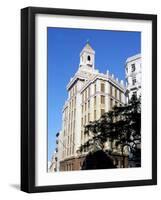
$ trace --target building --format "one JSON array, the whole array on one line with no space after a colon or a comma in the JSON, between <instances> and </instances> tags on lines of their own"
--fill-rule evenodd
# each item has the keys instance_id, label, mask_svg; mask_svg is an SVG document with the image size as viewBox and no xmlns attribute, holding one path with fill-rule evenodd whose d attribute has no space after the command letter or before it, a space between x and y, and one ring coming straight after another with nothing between
<instances>
[{"instance_id":1,"label":"building","mask_svg":"<svg viewBox=\"0 0 161 200\"><path fill-rule=\"evenodd\" d=\"M141 69L142 71L141 62L141 54L138 54L131 57L129 57L126 61L125 65L126 83L126 93L125 93L127 98L127 102L131 99L132 95L136 95L138 99L141 95L141 76L142 74ZM141 165L141 147L140 140L139 143L137 145L136 152L134 156L131 152L129 155L128 163L128 167L140 167ZM136 142L137 144L137 141Z\"/></svg>"},{"instance_id":2,"label":"building","mask_svg":"<svg viewBox=\"0 0 161 200\"><path fill-rule=\"evenodd\" d=\"M48 168L48 172L56 172L57 166L56 162L55 155L56 152L54 152L52 156L51 161L52 162L48 163L49 167Z\"/></svg>"},{"instance_id":3,"label":"building","mask_svg":"<svg viewBox=\"0 0 161 200\"><path fill-rule=\"evenodd\" d=\"M60 164L62 148L63 144L61 138L62 135L60 130L56 135L56 145L55 150L51 159L51 163L49 168L49 172L56 172L60 170Z\"/></svg>"},{"instance_id":4,"label":"building","mask_svg":"<svg viewBox=\"0 0 161 200\"><path fill-rule=\"evenodd\" d=\"M77 71L74 76L67 85L68 97L64 105L62 113L62 124L61 139L59 139L59 149L61 149L61 152L59 152L60 167L60 171L80 170L85 156L89 152L85 152L81 156L78 152L81 145L86 141L88 136L84 135L84 126L88 124L90 120L93 121L99 119L104 112L108 112L115 105L119 106L124 104L126 99L125 96L125 88L124 84L122 80L120 81L108 72L108 70L106 74L100 73L95 67L95 52L89 43L87 43L80 53L80 63Z\"/></svg>"},{"instance_id":5,"label":"building","mask_svg":"<svg viewBox=\"0 0 161 200\"><path fill-rule=\"evenodd\" d=\"M137 55L130 57L126 60L125 66L126 82L126 95L129 101L130 98L131 100L132 95L135 94L136 94L138 98L141 94L141 56L142 55L138 54Z\"/></svg>"}]
</instances>

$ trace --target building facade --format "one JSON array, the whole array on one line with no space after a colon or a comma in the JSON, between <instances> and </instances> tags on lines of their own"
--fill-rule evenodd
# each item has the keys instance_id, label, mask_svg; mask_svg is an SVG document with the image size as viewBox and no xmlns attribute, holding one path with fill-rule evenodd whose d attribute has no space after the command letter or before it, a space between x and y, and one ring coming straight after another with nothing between
<instances>
[{"instance_id":1,"label":"building facade","mask_svg":"<svg viewBox=\"0 0 161 200\"><path fill-rule=\"evenodd\" d=\"M62 125L61 138L59 142L59 149L61 149L61 152L59 152L60 167L60 171L80 170L85 156L89 152L84 152L81 156L78 152L81 145L85 143L89 139L84 133L84 127L91 121L98 120L104 112L108 112L115 105L119 106L125 104L126 99L125 96L125 89L126 89L122 80L120 81L108 72L105 74L100 73L95 67L95 52L88 42L83 49L80 54L80 62L78 70L74 76L67 85L68 97L64 105L62 113ZM108 143L107 146L108 149Z\"/></svg>"},{"instance_id":2,"label":"building facade","mask_svg":"<svg viewBox=\"0 0 161 200\"><path fill-rule=\"evenodd\" d=\"M141 54L138 54L131 57L130 57L126 60L125 67L126 85L126 93L125 93L127 100L128 103L129 101L134 94L135 96L136 94L137 98L141 97L141 89L142 69ZM128 167L140 167L141 165L141 147L140 140L139 142L136 149L137 155L135 152L135 155L131 154L129 156L128 163ZM136 142L137 144L137 141Z\"/></svg>"},{"instance_id":3,"label":"building facade","mask_svg":"<svg viewBox=\"0 0 161 200\"><path fill-rule=\"evenodd\" d=\"M126 82L126 95L129 101L130 98L131 100L132 95L135 94L136 94L138 98L141 94L141 56L142 55L138 54L137 55L130 57L126 60L125 66Z\"/></svg>"},{"instance_id":4,"label":"building facade","mask_svg":"<svg viewBox=\"0 0 161 200\"><path fill-rule=\"evenodd\" d=\"M56 152L54 152L51 159L50 165L48 169L48 172L56 172L57 170L56 156Z\"/></svg>"}]
</instances>

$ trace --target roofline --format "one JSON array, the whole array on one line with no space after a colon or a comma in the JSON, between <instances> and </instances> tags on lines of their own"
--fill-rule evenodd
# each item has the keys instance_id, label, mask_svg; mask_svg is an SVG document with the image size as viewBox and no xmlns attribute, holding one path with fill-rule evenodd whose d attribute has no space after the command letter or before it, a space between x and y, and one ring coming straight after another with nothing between
<instances>
[{"instance_id":1,"label":"roofline","mask_svg":"<svg viewBox=\"0 0 161 200\"><path fill-rule=\"evenodd\" d=\"M95 51L89 43L88 41L83 48L80 53L80 57L82 55L83 51L85 51L89 53L95 54ZM85 48L87 44L91 47L91 51L85 50Z\"/></svg>"},{"instance_id":2,"label":"roofline","mask_svg":"<svg viewBox=\"0 0 161 200\"><path fill-rule=\"evenodd\" d=\"M140 58L141 58L141 53L140 53L138 54L137 54L127 58L125 62L126 63L131 62Z\"/></svg>"},{"instance_id":3,"label":"roofline","mask_svg":"<svg viewBox=\"0 0 161 200\"><path fill-rule=\"evenodd\" d=\"M99 79L103 79L109 82L113 82L111 83L119 88L119 89L124 91L125 90L125 86L115 80L108 76L104 75L101 76L101 74L96 74L94 78L85 84L80 91L80 93L85 90L87 86L94 82L95 80Z\"/></svg>"},{"instance_id":4,"label":"roofline","mask_svg":"<svg viewBox=\"0 0 161 200\"><path fill-rule=\"evenodd\" d=\"M85 80L86 78L82 76L78 75L75 75L70 81L67 86L66 89L69 90L74 83L78 80Z\"/></svg>"}]
</instances>

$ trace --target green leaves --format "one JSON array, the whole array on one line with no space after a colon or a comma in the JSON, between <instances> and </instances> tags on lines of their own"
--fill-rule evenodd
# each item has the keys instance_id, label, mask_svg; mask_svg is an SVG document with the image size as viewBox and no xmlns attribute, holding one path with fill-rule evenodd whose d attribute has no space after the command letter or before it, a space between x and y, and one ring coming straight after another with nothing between
<instances>
[{"instance_id":1,"label":"green leaves","mask_svg":"<svg viewBox=\"0 0 161 200\"><path fill-rule=\"evenodd\" d=\"M137 99L136 95L132 97L128 104L125 105L120 107L115 106L112 110L108 112L103 114L100 119L89 123L85 128L84 134L86 134L90 136L90 138L85 144L81 145L80 149L81 153L84 149L89 148L93 151L97 149L101 149L104 150L106 141L109 139L111 142L116 141L116 146L121 145L122 147L127 146L129 146L129 148L133 149L136 145L135 146L136 140L139 144L141 141L141 98Z\"/></svg>"}]
</instances>

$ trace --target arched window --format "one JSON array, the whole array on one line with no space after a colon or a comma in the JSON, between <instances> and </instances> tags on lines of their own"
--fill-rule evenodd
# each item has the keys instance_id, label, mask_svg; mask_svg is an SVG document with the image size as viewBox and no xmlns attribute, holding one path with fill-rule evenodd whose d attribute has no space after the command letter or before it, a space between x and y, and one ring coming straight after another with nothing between
<instances>
[{"instance_id":1,"label":"arched window","mask_svg":"<svg viewBox=\"0 0 161 200\"><path fill-rule=\"evenodd\" d=\"M89 55L88 54L87 60L90 61L91 59Z\"/></svg>"}]
</instances>

